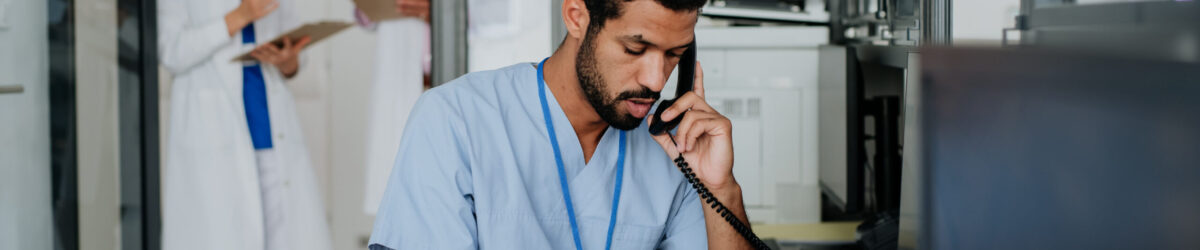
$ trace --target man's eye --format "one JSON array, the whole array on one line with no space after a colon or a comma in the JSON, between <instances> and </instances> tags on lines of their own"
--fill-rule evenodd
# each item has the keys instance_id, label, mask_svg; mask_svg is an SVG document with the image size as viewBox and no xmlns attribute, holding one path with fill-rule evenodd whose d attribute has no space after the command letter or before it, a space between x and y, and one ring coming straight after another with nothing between
<instances>
[{"instance_id":1,"label":"man's eye","mask_svg":"<svg viewBox=\"0 0 1200 250\"><path fill-rule=\"evenodd\" d=\"M625 51L627 54L634 55L641 55L645 52L644 50L638 51L636 51L626 48Z\"/></svg>"},{"instance_id":2,"label":"man's eye","mask_svg":"<svg viewBox=\"0 0 1200 250\"><path fill-rule=\"evenodd\" d=\"M681 57L681 55L676 53L671 52L667 52L666 55L671 58L676 58Z\"/></svg>"}]
</instances>

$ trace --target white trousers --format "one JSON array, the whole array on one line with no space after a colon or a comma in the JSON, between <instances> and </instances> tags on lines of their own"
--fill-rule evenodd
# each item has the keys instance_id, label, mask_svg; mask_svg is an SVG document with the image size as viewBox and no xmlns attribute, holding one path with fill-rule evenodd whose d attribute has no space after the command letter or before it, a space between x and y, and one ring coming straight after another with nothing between
<instances>
[{"instance_id":1,"label":"white trousers","mask_svg":"<svg viewBox=\"0 0 1200 250\"><path fill-rule=\"evenodd\" d=\"M261 149L256 151L256 158L260 184L260 192L262 200L262 204L264 224L264 241L266 250L277 250L288 249L286 235L286 218L284 206L285 202L286 182L286 172L283 165L282 166L274 149Z\"/></svg>"}]
</instances>

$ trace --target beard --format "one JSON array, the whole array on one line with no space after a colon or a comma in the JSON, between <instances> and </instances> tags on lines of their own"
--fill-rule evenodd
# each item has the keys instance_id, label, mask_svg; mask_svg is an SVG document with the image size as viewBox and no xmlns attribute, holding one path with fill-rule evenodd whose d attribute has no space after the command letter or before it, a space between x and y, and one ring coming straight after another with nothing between
<instances>
[{"instance_id":1,"label":"beard","mask_svg":"<svg viewBox=\"0 0 1200 250\"><path fill-rule=\"evenodd\" d=\"M659 93L642 86L639 90L626 91L614 96L609 96L606 82L600 73L600 69L595 57L595 45L593 40L594 34L588 34L582 42L579 54L576 58L575 64L578 81L589 103L602 119L611 126L623 130L630 130L638 127L642 120L629 113L622 113L617 109L623 101L632 98L646 98L655 100L659 99Z\"/></svg>"}]
</instances>

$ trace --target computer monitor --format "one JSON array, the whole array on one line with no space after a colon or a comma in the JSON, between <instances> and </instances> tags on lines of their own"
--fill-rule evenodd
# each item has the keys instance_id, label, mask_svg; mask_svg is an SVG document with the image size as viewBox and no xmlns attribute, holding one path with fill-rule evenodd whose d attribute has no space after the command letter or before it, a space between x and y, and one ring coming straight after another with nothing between
<instances>
[{"instance_id":1,"label":"computer monitor","mask_svg":"<svg viewBox=\"0 0 1200 250\"><path fill-rule=\"evenodd\" d=\"M822 209L823 219L828 221L847 220L862 220L877 214L894 210L898 207L900 170L900 149L902 88L910 47L861 45L851 46L826 45L819 48L820 60L818 82L819 166L819 180L825 204Z\"/></svg>"},{"instance_id":2,"label":"computer monitor","mask_svg":"<svg viewBox=\"0 0 1200 250\"><path fill-rule=\"evenodd\" d=\"M906 144L905 154L914 153L920 158L919 185L917 203L917 249L1200 249L1200 134L1200 65L1181 62L1028 50L972 49L936 49L921 51L921 76L918 129L920 149L912 153Z\"/></svg>"},{"instance_id":3,"label":"computer monitor","mask_svg":"<svg viewBox=\"0 0 1200 250\"><path fill-rule=\"evenodd\" d=\"M919 249L917 240L920 229L920 190L922 165L920 156L922 151L920 142L921 116L920 108L921 96L920 87L921 77L920 56L919 52L912 52L908 59L908 67L906 71L903 98L904 106L902 115L903 119L902 144L902 169L900 185L900 201L897 245L899 249L913 250Z\"/></svg>"},{"instance_id":4,"label":"computer monitor","mask_svg":"<svg viewBox=\"0 0 1200 250\"><path fill-rule=\"evenodd\" d=\"M819 182L826 205L822 212L828 221L834 219L828 217L848 217L843 215L859 214L863 211L865 204L864 158L859 153L862 148L862 118L857 114L861 113L858 100L863 98L858 61L852 47L826 45L819 48L818 95L819 115Z\"/></svg>"}]
</instances>

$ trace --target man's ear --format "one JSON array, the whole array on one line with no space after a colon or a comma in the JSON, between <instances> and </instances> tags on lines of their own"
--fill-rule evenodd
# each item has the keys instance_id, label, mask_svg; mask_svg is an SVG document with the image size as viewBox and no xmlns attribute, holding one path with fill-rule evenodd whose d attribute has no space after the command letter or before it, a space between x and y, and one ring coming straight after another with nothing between
<instances>
[{"instance_id":1,"label":"man's ear","mask_svg":"<svg viewBox=\"0 0 1200 250\"><path fill-rule=\"evenodd\" d=\"M589 15L586 5L583 0L564 0L562 7L562 15L563 21L568 32L568 37L577 39L581 39L585 36L590 22Z\"/></svg>"}]
</instances>

